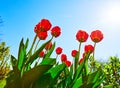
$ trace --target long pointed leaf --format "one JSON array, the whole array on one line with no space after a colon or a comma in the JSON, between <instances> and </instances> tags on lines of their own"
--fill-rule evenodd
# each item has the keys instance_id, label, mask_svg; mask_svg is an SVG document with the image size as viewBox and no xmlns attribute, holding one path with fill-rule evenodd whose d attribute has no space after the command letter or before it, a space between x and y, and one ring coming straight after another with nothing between
<instances>
[{"instance_id":1,"label":"long pointed leaf","mask_svg":"<svg viewBox=\"0 0 120 88\"><path fill-rule=\"evenodd\" d=\"M18 66L18 69L21 70L21 68L23 64L23 63L26 53L23 41L23 38L20 43L18 56L18 64L17 62Z\"/></svg>"},{"instance_id":2,"label":"long pointed leaf","mask_svg":"<svg viewBox=\"0 0 120 88\"><path fill-rule=\"evenodd\" d=\"M28 63L33 64L31 63L39 57L39 53L45 48L46 44L48 44L51 40L50 38L50 40L43 44L41 46L30 58L26 63L26 65L30 64Z\"/></svg>"},{"instance_id":3,"label":"long pointed leaf","mask_svg":"<svg viewBox=\"0 0 120 88\"><path fill-rule=\"evenodd\" d=\"M54 79L65 69L66 65L64 63L59 65L58 65L52 68L47 72L50 73L53 79Z\"/></svg>"},{"instance_id":4,"label":"long pointed leaf","mask_svg":"<svg viewBox=\"0 0 120 88\"><path fill-rule=\"evenodd\" d=\"M50 74L45 74L47 75L44 75L37 80L33 86L33 88L52 88L51 82L55 81L52 79Z\"/></svg>"},{"instance_id":5,"label":"long pointed leaf","mask_svg":"<svg viewBox=\"0 0 120 88\"><path fill-rule=\"evenodd\" d=\"M17 59L13 56L11 54L11 61L14 73L16 74L20 71L19 70L17 66Z\"/></svg>"},{"instance_id":6,"label":"long pointed leaf","mask_svg":"<svg viewBox=\"0 0 120 88\"><path fill-rule=\"evenodd\" d=\"M79 88L82 84L82 77L78 78L72 88Z\"/></svg>"},{"instance_id":7,"label":"long pointed leaf","mask_svg":"<svg viewBox=\"0 0 120 88\"><path fill-rule=\"evenodd\" d=\"M47 59L43 59L43 61L39 64L42 65L54 65L56 62L56 58L45 58Z\"/></svg>"},{"instance_id":8,"label":"long pointed leaf","mask_svg":"<svg viewBox=\"0 0 120 88\"><path fill-rule=\"evenodd\" d=\"M79 52L78 51L75 57L74 69L75 73L76 72L78 65L79 56Z\"/></svg>"},{"instance_id":9,"label":"long pointed leaf","mask_svg":"<svg viewBox=\"0 0 120 88\"><path fill-rule=\"evenodd\" d=\"M22 38L19 45L18 57L19 59L20 57L21 47L23 47L23 38Z\"/></svg>"},{"instance_id":10,"label":"long pointed leaf","mask_svg":"<svg viewBox=\"0 0 120 88\"><path fill-rule=\"evenodd\" d=\"M95 83L93 87L93 88L97 88L99 85L100 87L100 85L103 81L105 78L104 74L101 78L102 79L100 79L96 82Z\"/></svg>"},{"instance_id":11,"label":"long pointed leaf","mask_svg":"<svg viewBox=\"0 0 120 88\"><path fill-rule=\"evenodd\" d=\"M79 66L76 71L74 75L74 76L73 80L74 78L73 83L75 83L75 82L80 75L84 66L84 62L85 64L84 60Z\"/></svg>"},{"instance_id":12,"label":"long pointed leaf","mask_svg":"<svg viewBox=\"0 0 120 88\"><path fill-rule=\"evenodd\" d=\"M21 80L22 84L21 82L22 85L22 88L29 88L32 84L34 82L46 72L53 66L51 65L39 65L41 66L37 66L30 70L24 73L22 78Z\"/></svg>"},{"instance_id":13,"label":"long pointed leaf","mask_svg":"<svg viewBox=\"0 0 120 88\"><path fill-rule=\"evenodd\" d=\"M27 38L25 45L25 49L27 49L29 43L29 39Z\"/></svg>"}]
</instances>

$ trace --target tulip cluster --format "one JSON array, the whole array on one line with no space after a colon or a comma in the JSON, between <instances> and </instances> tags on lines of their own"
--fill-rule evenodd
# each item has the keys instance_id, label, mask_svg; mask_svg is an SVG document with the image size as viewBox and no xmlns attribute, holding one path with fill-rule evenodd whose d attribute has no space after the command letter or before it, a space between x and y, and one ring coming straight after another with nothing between
<instances>
[{"instance_id":1,"label":"tulip cluster","mask_svg":"<svg viewBox=\"0 0 120 88\"><path fill-rule=\"evenodd\" d=\"M52 39L54 36L56 39L59 35L60 37L61 32L61 28L58 26L56 26L52 27L52 25L50 21L46 19L43 19L35 26L34 31L36 34L36 35L39 39L40 40L44 40L46 39L48 35L48 31L51 30ZM80 65L84 59L85 54L91 53L90 54L94 53L93 54L93 58L94 58L94 54L95 48L96 43L100 42L103 38L103 35L101 31L99 30L94 30L96 31L92 31L90 35L91 40L94 42L94 46L90 44L86 45L85 44L84 50L83 57L81 57L81 60L80 58L78 62ZM77 50L72 50L71 54L73 58L74 57L75 59L76 54L79 53L79 59L80 57L80 48L82 43L86 42L89 36L89 35L86 31L82 30L78 30L78 32L76 34L76 40L80 43L79 45L79 49ZM68 67L69 65L70 67L71 63L67 58L67 55L66 54L62 54L63 49L61 47L57 47L55 51L57 55L57 56L61 54L61 60L64 64L65 62ZM52 42L49 42L45 47L45 48L47 51L51 49L52 45ZM45 53L45 51L41 51L39 55L41 57L43 57Z\"/></svg>"},{"instance_id":2,"label":"tulip cluster","mask_svg":"<svg viewBox=\"0 0 120 88\"><path fill-rule=\"evenodd\" d=\"M101 69L94 69L94 57L96 43L98 43L103 39L103 35L101 31L99 30L92 31L90 35L91 40L94 42L94 45L88 44L84 46L84 52L80 58L80 52L82 43L86 42L89 37L89 35L86 31L82 30L78 30L76 34L76 39L79 43L78 49L76 49L72 50L71 55L74 59L73 63L72 64L65 53L63 53L63 48L59 47L55 47L57 43L53 42L53 38L58 38L61 34L61 28L58 26L52 26L51 22L47 19L42 19L34 28L35 36L32 44L29 50L28 47L29 40L28 38L24 44L23 38L21 41L19 47L18 58L15 58L15 57L11 55L11 61L13 69L8 75L7 81L6 79L6 84L5 88L53 88L98 88L99 86L102 82L104 78L104 74ZM41 40L45 40L48 36L48 31L50 31L51 37L49 40L44 43L39 47L37 47L40 41ZM51 57L51 55L54 51L56 54L56 58ZM58 60L62 60L60 65L58 61L57 63L57 57L60 56ZM92 57L93 58L91 61L90 57ZM89 56L92 55L93 53L93 56ZM35 47L33 46L36 45ZM33 51L34 48L34 53Z\"/></svg>"},{"instance_id":3,"label":"tulip cluster","mask_svg":"<svg viewBox=\"0 0 120 88\"><path fill-rule=\"evenodd\" d=\"M89 35L86 31L82 30L78 30L78 32L76 34L76 39L79 43L79 45L78 50L72 50L71 55L74 59L72 60L74 60L73 65L74 65L74 69L73 69L75 73L76 71L76 70L81 63L82 65L83 60L85 64L86 62L86 69L88 69L88 64L90 65L90 72L94 71L93 72L95 71L94 67L95 69L95 59L94 61L95 56L94 58L95 50L96 43L99 43L103 38L103 33L99 30L92 31L90 35L91 40L94 42L94 45L88 44L84 46L84 52L81 58L80 56L80 52L81 44L85 42L86 42L89 37ZM91 55L92 53L92 59L89 59L90 58L85 56ZM88 61L89 60L90 63L88 63ZM88 73L88 70L87 71Z\"/></svg>"},{"instance_id":4,"label":"tulip cluster","mask_svg":"<svg viewBox=\"0 0 120 88\"><path fill-rule=\"evenodd\" d=\"M65 65L69 67L71 66L71 61L69 61L66 54L62 54L62 50L64 50L60 47L57 47L56 50L55 50L57 55L60 55L61 53L61 59L62 63L63 63L67 64Z\"/></svg>"},{"instance_id":5,"label":"tulip cluster","mask_svg":"<svg viewBox=\"0 0 120 88\"><path fill-rule=\"evenodd\" d=\"M54 36L56 38L60 36L61 32L61 28L58 26L56 26L52 27L52 25L50 21L46 19L43 19L35 26L34 31L36 34L36 35L39 39L39 41L38 42L41 40L45 40L46 39L48 35L48 31L51 30L52 39ZM66 54L62 54L62 50L64 50L60 47L57 47L55 51L57 55L56 57L57 59L57 56L61 54L61 61L67 65L65 66L69 66L68 67L72 64L71 63L67 58ZM45 47L45 50L48 51L51 49L53 44L51 43L53 42L49 42ZM46 51L41 51L39 55L40 58L43 58L46 53L44 52ZM38 44L38 43L37 43L36 48Z\"/></svg>"},{"instance_id":6,"label":"tulip cluster","mask_svg":"<svg viewBox=\"0 0 120 88\"><path fill-rule=\"evenodd\" d=\"M40 41L41 40L46 40L46 39L48 36L48 31L52 32L51 33L51 37L52 36L51 40L54 38L56 38L60 36L61 32L61 28L58 26L53 26L53 28L51 22L47 19L43 19L34 27L34 31L36 34L33 41L32 45L29 52L29 58L32 54L32 51L34 46L37 39L38 38L39 38L38 42L36 44L34 51L35 52ZM53 43L52 45L52 41L51 41L47 43L45 47L45 51L44 49L39 53L39 57L41 58L45 58L44 57L47 53L52 47ZM59 54L61 53L58 51L56 51L60 53Z\"/></svg>"},{"instance_id":7,"label":"tulip cluster","mask_svg":"<svg viewBox=\"0 0 120 88\"><path fill-rule=\"evenodd\" d=\"M90 53L90 54L93 53L93 57L94 59L94 55L95 47L96 43L100 42L103 38L103 33L99 30L94 30L96 31L92 31L90 35L91 40L94 42L94 46L90 44L86 45L85 44L84 50L84 54L87 54ZM80 43L78 51L80 54L80 51L81 43L86 42L88 38L89 34L85 31L83 30L79 30L76 34L76 40ZM77 50L73 50L71 54L74 58L76 55ZM84 55L83 56L79 61L81 64L84 59Z\"/></svg>"},{"instance_id":8,"label":"tulip cluster","mask_svg":"<svg viewBox=\"0 0 120 88\"><path fill-rule=\"evenodd\" d=\"M51 29L51 35L56 38L56 37L60 36L61 32L61 28L58 26L51 27L53 26L52 25L50 21L46 19L43 19L35 26L34 31L36 33L40 40L45 40L46 39L48 35L48 31ZM50 28L52 27L52 29Z\"/></svg>"}]
</instances>

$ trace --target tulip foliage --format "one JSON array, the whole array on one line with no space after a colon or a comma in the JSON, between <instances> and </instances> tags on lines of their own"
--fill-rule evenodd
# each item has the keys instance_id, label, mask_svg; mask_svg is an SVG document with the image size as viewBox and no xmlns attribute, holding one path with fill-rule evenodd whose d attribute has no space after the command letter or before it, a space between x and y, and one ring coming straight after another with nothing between
<instances>
[{"instance_id":1,"label":"tulip foliage","mask_svg":"<svg viewBox=\"0 0 120 88\"><path fill-rule=\"evenodd\" d=\"M81 59L80 54L80 50L82 43L86 42L89 36L88 33L82 30L79 30L76 35L76 40L78 40L79 44L78 48L77 50L73 50L71 54L73 58L74 61L72 62L68 59L66 54L62 53L63 49L60 47L55 48L56 44L57 43L53 42L53 38L56 38L60 36L61 32L61 27L57 26L52 27L52 25L49 20L45 19L43 19L35 26L34 31L36 34L34 38L33 42L29 50L28 48L29 40L28 38L24 44L24 42L23 38L21 41L19 46L18 57L19 58L17 58L12 55L11 56L11 61L13 70L10 71L6 80L6 84L5 88L95 88L99 87L105 78L105 77L104 73L100 65L98 69L94 69L94 64L90 64L90 60L92 62L96 61L94 59L94 55L96 43L100 42L103 38L103 35L101 31L97 30L91 33L90 37L94 43L94 46L90 45L86 45L85 47L85 51ZM46 40L46 39L48 35L47 33L50 29L52 37L49 40L42 44L38 43L42 40ZM55 51L56 53L56 57L52 57L52 53ZM56 61L58 61L57 59L61 60L61 63ZM38 37L38 42L37 40Z\"/></svg>"}]
</instances>

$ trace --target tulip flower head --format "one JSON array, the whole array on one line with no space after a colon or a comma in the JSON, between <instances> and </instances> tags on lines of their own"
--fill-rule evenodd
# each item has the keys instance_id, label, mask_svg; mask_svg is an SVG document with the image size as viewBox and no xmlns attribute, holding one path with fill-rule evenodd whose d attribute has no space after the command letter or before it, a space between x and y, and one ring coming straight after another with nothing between
<instances>
[{"instance_id":1,"label":"tulip flower head","mask_svg":"<svg viewBox=\"0 0 120 88\"><path fill-rule=\"evenodd\" d=\"M49 42L45 47L46 50L50 50L52 46L52 42Z\"/></svg>"},{"instance_id":2,"label":"tulip flower head","mask_svg":"<svg viewBox=\"0 0 120 88\"><path fill-rule=\"evenodd\" d=\"M66 66L70 67L71 66L71 62L68 60L65 61Z\"/></svg>"},{"instance_id":3,"label":"tulip flower head","mask_svg":"<svg viewBox=\"0 0 120 88\"><path fill-rule=\"evenodd\" d=\"M39 57L43 57L45 53L43 52L45 51L41 51L39 55Z\"/></svg>"},{"instance_id":4,"label":"tulip flower head","mask_svg":"<svg viewBox=\"0 0 120 88\"><path fill-rule=\"evenodd\" d=\"M90 36L92 41L96 43L100 42L103 38L103 33L99 30L94 30L96 31L92 31Z\"/></svg>"},{"instance_id":5,"label":"tulip flower head","mask_svg":"<svg viewBox=\"0 0 120 88\"><path fill-rule=\"evenodd\" d=\"M86 42L88 38L88 33L82 30L79 30L76 35L76 40L77 40L82 43L82 42Z\"/></svg>"},{"instance_id":6,"label":"tulip flower head","mask_svg":"<svg viewBox=\"0 0 120 88\"><path fill-rule=\"evenodd\" d=\"M38 36L40 40L45 40L46 39L48 35L47 32L38 32L37 35Z\"/></svg>"},{"instance_id":7,"label":"tulip flower head","mask_svg":"<svg viewBox=\"0 0 120 88\"><path fill-rule=\"evenodd\" d=\"M54 26L56 27L53 27L51 31L51 35L56 38L56 37L60 36L61 32L61 30L59 26Z\"/></svg>"},{"instance_id":8,"label":"tulip flower head","mask_svg":"<svg viewBox=\"0 0 120 88\"><path fill-rule=\"evenodd\" d=\"M93 46L89 44L90 45L85 45L84 49L85 53L92 53L94 51L94 47Z\"/></svg>"},{"instance_id":9,"label":"tulip flower head","mask_svg":"<svg viewBox=\"0 0 120 88\"><path fill-rule=\"evenodd\" d=\"M61 47L57 47L56 50L56 54L58 54L58 55L62 53L62 48Z\"/></svg>"},{"instance_id":10,"label":"tulip flower head","mask_svg":"<svg viewBox=\"0 0 120 88\"><path fill-rule=\"evenodd\" d=\"M62 54L61 57L61 61L64 62L68 59L67 58L66 54Z\"/></svg>"},{"instance_id":11,"label":"tulip flower head","mask_svg":"<svg viewBox=\"0 0 120 88\"><path fill-rule=\"evenodd\" d=\"M44 32L50 30L50 29L52 25L49 20L45 19L42 19L37 25L37 29Z\"/></svg>"},{"instance_id":12,"label":"tulip flower head","mask_svg":"<svg viewBox=\"0 0 120 88\"><path fill-rule=\"evenodd\" d=\"M71 54L73 58L74 57L75 57L78 51L76 50L72 50Z\"/></svg>"},{"instance_id":13,"label":"tulip flower head","mask_svg":"<svg viewBox=\"0 0 120 88\"><path fill-rule=\"evenodd\" d=\"M79 61L80 65L82 63L84 59L82 57Z\"/></svg>"}]
</instances>

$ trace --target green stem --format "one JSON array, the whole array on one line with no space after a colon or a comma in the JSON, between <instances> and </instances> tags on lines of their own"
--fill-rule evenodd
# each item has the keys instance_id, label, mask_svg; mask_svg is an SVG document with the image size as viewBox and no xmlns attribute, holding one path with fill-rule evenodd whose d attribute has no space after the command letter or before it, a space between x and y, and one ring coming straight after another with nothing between
<instances>
[{"instance_id":1,"label":"green stem","mask_svg":"<svg viewBox=\"0 0 120 88\"><path fill-rule=\"evenodd\" d=\"M73 58L73 76L75 73L75 69L76 71L75 66L75 58Z\"/></svg>"},{"instance_id":2,"label":"green stem","mask_svg":"<svg viewBox=\"0 0 120 88\"><path fill-rule=\"evenodd\" d=\"M94 62L95 58L95 51L96 43L94 43L94 49L93 54L92 65L90 71L91 73L93 68L93 72L95 69L95 60Z\"/></svg>"},{"instance_id":3,"label":"green stem","mask_svg":"<svg viewBox=\"0 0 120 88\"><path fill-rule=\"evenodd\" d=\"M88 75L89 71L88 70L88 59L86 59L85 64L85 75Z\"/></svg>"},{"instance_id":4,"label":"green stem","mask_svg":"<svg viewBox=\"0 0 120 88\"><path fill-rule=\"evenodd\" d=\"M40 41L40 39L39 39L35 47L34 52L35 52Z\"/></svg>"},{"instance_id":5,"label":"green stem","mask_svg":"<svg viewBox=\"0 0 120 88\"><path fill-rule=\"evenodd\" d=\"M30 56L32 54L32 50L34 45L37 38L37 35L35 35L32 45L28 53Z\"/></svg>"},{"instance_id":6,"label":"green stem","mask_svg":"<svg viewBox=\"0 0 120 88\"><path fill-rule=\"evenodd\" d=\"M80 58L80 54L81 44L83 43L80 42L78 50L78 60Z\"/></svg>"},{"instance_id":7,"label":"green stem","mask_svg":"<svg viewBox=\"0 0 120 88\"><path fill-rule=\"evenodd\" d=\"M28 55L28 59L25 61L28 62L32 54L32 50L37 38L37 35L35 35L32 45L27 55Z\"/></svg>"},{"instance_id":8,"label":"green stem","mask_svg":"<svg viewBox=\"0 0 120 88\"><path fill-rule=\"evenodd\" d=\"M38 59L35 64L34 66L35 68L38 64L41 58L38 58Z\"/></svg>"},{"instance_id":9,"label":"green stem","mask_svg":"<svg viewBox=\"0 0 120 88\"><path fill-rule=\"evenodd\" d=\"M80 57L80 51L81 45L82 43L80 41L78 49L78 55L75 59L74 64L74 74L76 71L78 66L78 62Z\"/></svg>"},{"instance_id":10,"label":"green stem","mask_svg":"<svg viewBox=\"0 0 120 88\"><path fill-rule=\"evenodd\" d=\"M93 60L94 62L95 55L95 51L96 43L94 43L94 47L93 56Z\"/></svg>"}]
</instances>

